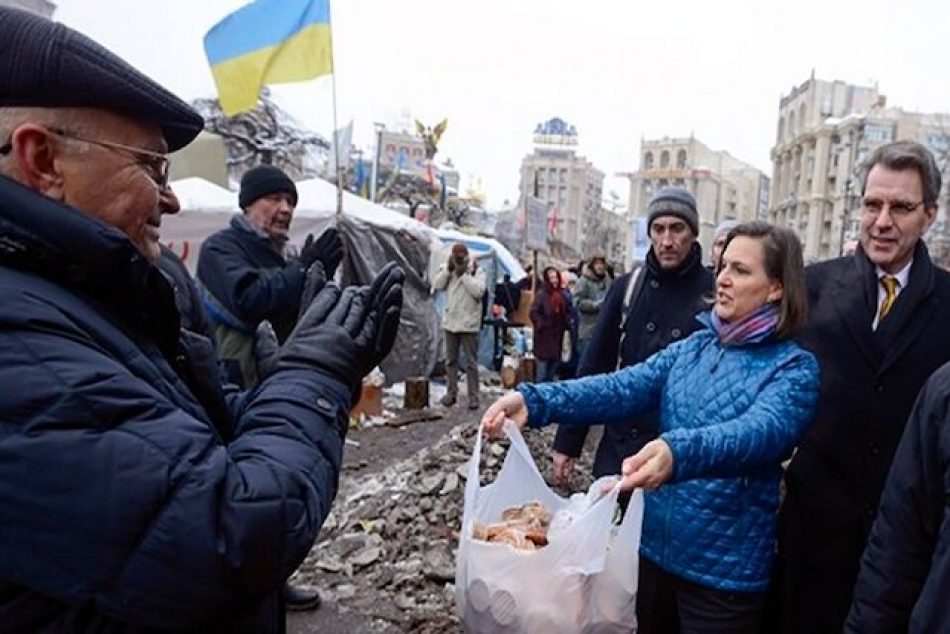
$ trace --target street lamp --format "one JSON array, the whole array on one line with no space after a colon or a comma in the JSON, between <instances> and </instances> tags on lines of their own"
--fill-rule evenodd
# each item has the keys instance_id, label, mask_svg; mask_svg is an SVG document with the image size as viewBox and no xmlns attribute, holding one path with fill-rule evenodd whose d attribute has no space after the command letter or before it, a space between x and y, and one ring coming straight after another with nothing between
<instances>
[{"instance_id":1,"label":"street lamp","mask_svg":"<svg viewBox=\"0 0 950 634\"><path fill-rule=\"evenodd\" d=\"M379 122L374 122L374 126L376 135L376 148L375 148L370 190L370 197L373 202L376 202L377 198L378 177L379 173L381 151L382 139L382 135L385 125Z\"/></svg>"}]
</instances>

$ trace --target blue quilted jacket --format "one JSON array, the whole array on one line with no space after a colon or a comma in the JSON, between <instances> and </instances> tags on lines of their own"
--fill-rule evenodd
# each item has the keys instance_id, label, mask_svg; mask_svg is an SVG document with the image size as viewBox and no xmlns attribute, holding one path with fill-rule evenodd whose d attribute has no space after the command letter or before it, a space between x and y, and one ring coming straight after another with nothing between
<instances>
[{"instance_id":1,"label":"blue quilted jacket","mask_svg":"<svg viewBox=\"0 0 950 634\"><path fill-rule=\"evenodd\" d=\"M674 456L674 472L670 482L647 495L640 553L669 573L704 586L727 591L758 592L766 590L773 559L782 462L801 439L813 417L819 391L819 368L814 356L789 340L722 348L706 313L699 317L707 327L638 364L616 372L568 382L519 386L528 407L530 425L589 425L622 421L651 408L660 408L660 437L668 443Z\"/></svg>"}]
</instances>

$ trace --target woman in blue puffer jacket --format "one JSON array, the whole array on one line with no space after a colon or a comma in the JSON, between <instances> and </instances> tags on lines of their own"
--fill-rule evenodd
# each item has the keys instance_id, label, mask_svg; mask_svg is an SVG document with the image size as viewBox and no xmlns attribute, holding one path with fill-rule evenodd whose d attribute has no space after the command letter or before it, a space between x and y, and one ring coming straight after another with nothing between
<instances>
[{"instance_id":1,"label":"woman in blue puffer jacket","mask_svg":"<svg viewBox=\"0 0 950 634\"><path fill-rule=\"evenodd\" d=\"M635 366L612 373L557 384L523 385L491 405L481 422L488 434L498 435L506 418L538 428L553 422L566 425L609 424L657 407L660 412L660 436L622 463L622 489L647 488L642 538L638 601L639 633L756 632L773 561L782 464L803 436L814 414L819 391L819 367L814 357L791 340L804 321L806 303L800 242L791 231L761 221L739 225L729 233L718 273L713 310L698 316L706 327Z\"/></svg>"}]
</instances>

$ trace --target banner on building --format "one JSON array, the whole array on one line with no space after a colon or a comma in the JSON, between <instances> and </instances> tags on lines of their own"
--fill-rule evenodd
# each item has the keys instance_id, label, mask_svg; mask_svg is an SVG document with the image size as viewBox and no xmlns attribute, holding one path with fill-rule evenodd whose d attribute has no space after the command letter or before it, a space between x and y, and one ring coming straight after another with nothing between
<instances>
[{"instance_id":1,"label":"banner on building","mask_svg":"<svg viewBox=\"0 0 950 634\"><path fill-rule=\"evenodd\" d=\"M527 249L532 250L546 251L548 247L548 202L528 195L525 199L525 245Z\"/></svg>"}]
</instances>

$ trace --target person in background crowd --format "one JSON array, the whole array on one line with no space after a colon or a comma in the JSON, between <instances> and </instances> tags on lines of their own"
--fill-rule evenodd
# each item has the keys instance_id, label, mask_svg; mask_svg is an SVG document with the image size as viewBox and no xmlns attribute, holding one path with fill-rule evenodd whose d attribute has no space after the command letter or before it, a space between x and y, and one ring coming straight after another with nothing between
<instances>
[{"instance_id":1,"label":"person in background crowd","mask_svg":"<svg viewBox=\"0 0 950 634\"><path fill-rule=\"evenodd\" d=\"M555 384L522 384L487 408L481 423L488 435L498 434L505 419L537 427L556 422L564 426L621 423L653 408L660 411L659 437L622 462L622 488L646 488L637 600L638 633L645 634L729 632L736 634L757 633L775 549L776 522L782 466L812 420L819 391L819 370L816 358L793 341L805 318L806 306L801 247L793 231L760 221L734 227L727 239L716 284L716 300L711 312L701 314L702 329L635 365L614 372Z\"/></svg>"},{"instance_id":2,"label":"person in background crowd","mask_svg":"<svg viewBox=\"0 0 950 634\"><path fill-rule=\"evenodd\" d=\"M479 384L477 355L478 337L482 323L482 299L486 289L486 274L479 268L475 258L470 258L467 247L460 242L453 245L447 263L440 268L433 282L432 291L445 291L447 296L443 325L445 348L447 391L441 400L442 406L451 407L456 403L458 394L458 372L460 367L466 373L468 408L473 410L479 407Z\"/></svg>"},{"instance_id":3,"label":"person in background crowd","mask_svg":"<svg viewBox=\"0 0 950 634\"><path fill-rule=\"evenodd\" d=\"M578 376L582 377L611 371L641 362L671 343L682 339L702 326L694 316L708 305L704 298L713 290L713 276L702 264L701 250L697 241L699 222L694 198L686 190L667 188L655 193L648 205L648 227L651 243L645 264L616 279L609 289L579 364ZM655 436L658 423L656 411L645 411L622 424L607 426L597 449L593 468L595 477L618 473L624 456L634 454ZM567 484L588 433L587 426L558 428L554 442L554 479L563 487Z\"/></svg>"},{"instance_id":4,"label":"person in background crowd","mask_svg":"<svg viewBox=\"0 0 950 634\"><path fill-rule=\"evenodd\" d=\"M393 345L402 301L402 271L390 266L371 287L344 289L326 284L280 351L273 374L253 391L236 398L222 390L207 337L182 330L171 285L159 269L161 217L179 209L168 189L168 153L186 146L203 128L203 118L185 103L88 38L63 25L22 11L0 7L0 236L0 288L4 299L0 313L0 421L0 632L192 631L283 632L280 586L309 551L335 496L352 395L364 376Z\"/></svg>"},{"instance_id":5,"label":"person in background crowd","mask_svg":"<svg viewBox=\"0 0 950 634\"><path fill-rule=\"evenodd\" d=\"M561 287L560 272L554 266L547 266L543 272L543 284L537 291L530 313L530 317L533 327L533 341L537 380L541 382L554 381L556 371L560 363L564 334L570 329L570 307L566 296Z\"/></svg>"},{"instance_id":6,"label":"person in background crowd","mask_svg":"<svg viewBox=\"0 0 950 634\"><path fill-rule=\"evenodd\" d=\"M298 198L295 184L280 168L269 165L260 165L249 170L242 176L239 203L244 214L233 217L229 226L209 236L202 244L197 267L197 277L206 309L215 326L215 333L222 360L233 360L239 365L244 385L249 388L257 384L258 376L253 351L255 331L263 320L270 321L280 341L284 341L293 328L299 312L306 271L318 261L323 268L327 278L331 279L342 258L342 243L335 228L329 228L317 240L309 234L298 257L292 255L288 245L289 230Z\"/></svg>"},{"instance_id":7,"label":"person in background crowd","mask_svg":"<svg viewBox=\"0 0 950 634\"><path fill-rule=\"evenodd\" d=\"M948 517L950 475L950 364L944 364L925 384L912 411L883 490L879 512L872 529L855 588L852 607L844 630L849 634L872 634L942 632L950 628L948 605L950 586L950 524Z\"/></svg>"},{"instance_id":8,"label":"person in background crowd","mask_svg":"<svg viewBox=\"0 0 950 634\"><path fill-rule=\"evenodd\" d=\"M841 248L841 256L850 256L854 255L857 250L858 242L857 240L850 240L845 242L844 242Z\"/></svg>"},{"instance_id":9,"label":"person in background crowd","mask_svg":"<svg viewBox=\"0 0 950 634\"><path fill-rule=\"evenodd\" d=\"M718 224L715 230L713 244L711 250L711 258L710 269L714 275L717 273L720 259L727 235L730 230L740 223L735 220L724 220Z\"/></svg>"},{"instance_id":10,"label":"person in background crowd","mask_svg":"<svg viewBox=\"0 0 950 634\"><path fill-rule=\"evenodd\" d=\"M765 632L810 634L841 633L851 602L861 556L876 515L884 482L915 399L927 378L950 357L950 338L945 335L950 318L950 274L933 265L922 237L935 220L941 183L940 171L930 151L916 142L900 141L878 147L868 159L863 185L859 248L855 255L811 265L806 270L810 314L800 341L818 357L822 370L822 388L816 420L796 452L786 473L786 496L780 513L778 555Z\"/></svg>"},{"instance_id":11,"label":"person in background crowd","mask_svg":"<svg viewBox=\"0 0 950 634\"><path fill-rule=\"evenodd\" d=\"M573 298L574 304L579 314L579 319L577 336L578 342L578 354L582 357L593 336L597 318L603 306L613 280L607 274L607 262L602 252L593 253L591 258L583 268L583 273L578 280Z\"/></svg>"},{"instance_id":12,"label":"person in background crowd","mask_svg":"<svg viewBox=\"0 0 950 634\"><path fill-rule=\"evenodd\" d=\"M580 320L580 315L575 305L574 294L579 277L571 270L567 270L560 273L561 283L561 289L566 299L570 317L567 335L562 338L561 361L558 367L557 373L560 378L564 379L575 378L577 366L579 360L578 337L578 331Z\"/></svg>"}]
</instances>

